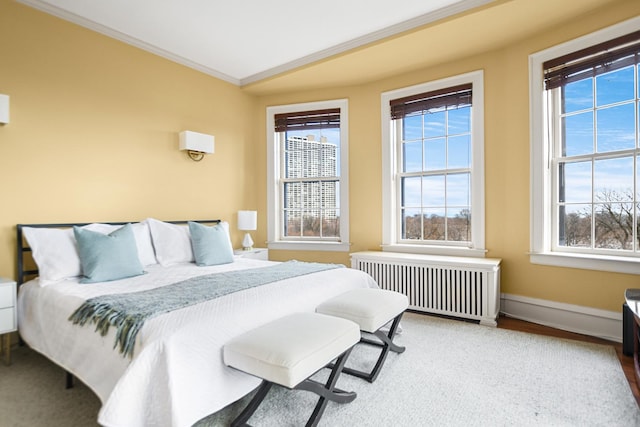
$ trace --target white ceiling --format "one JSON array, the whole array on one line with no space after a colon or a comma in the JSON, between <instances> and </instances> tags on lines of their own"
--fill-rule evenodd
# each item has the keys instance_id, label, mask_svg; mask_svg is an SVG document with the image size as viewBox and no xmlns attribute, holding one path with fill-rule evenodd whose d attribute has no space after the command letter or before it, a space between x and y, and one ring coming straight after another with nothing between
<instances>
[{"instance_id":1,"label":"white ceiling","mask_svg":"<svg viewBox=\"0 0 640 427\"><path fill-rule=\"evenodd\" d=\"M249 84L280 73L453 15L489 3L494 0L325 0L319 1L289 0L73 0L17 0L25 4L238 85Z\"/></svg>"}]
</instances>

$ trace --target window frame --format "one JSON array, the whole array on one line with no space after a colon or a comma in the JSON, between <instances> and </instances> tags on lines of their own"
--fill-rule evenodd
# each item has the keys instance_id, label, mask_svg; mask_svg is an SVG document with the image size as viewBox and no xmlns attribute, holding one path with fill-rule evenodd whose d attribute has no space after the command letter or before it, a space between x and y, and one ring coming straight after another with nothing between
<instances>
[{"instance_id":1,"label":"window frame","mask_svg":"<svg viewBox=\"0 0 640 427\"><path fill-rule=\"evenodd\" d=\"M268 248L278 250L340 251L349 251L350 247L349 238L349 179L348 166L349 162L348 153L348 99L342 99L331 100L266 107L267 147L267 198ZM275 131L275 114L331 109L340 108L340 174L339 178L340 198L340 235L338 239L334 237L326 238L305 237L300 239L294 238L283 239L283 196L280 190L281 164L281 142Z\"/></svg>"},{"instance_id":2,"label":"window frame","mask_svg":"<svg viewBox=\"0 0 640 427\"><path fill-rule=\"evenodd\" d=\"M485 248L484 153L484 76L482 69L459 75L386 92L381 94L382 154L382 182L383 194L382 217L383 229L382 250L386 251L476 257L484 257L487 252ZM399 167L401 144L396 143L397 130L392 120L389 105L391 100L427 92L456 87L465 84L472 84L471 135L471 232L471 241L462 243L452 241L435 244L418 241L414 243L401 239L401 227L399 215L399 194L400 190Z\"/></svg>"},{"instance_id":3,"label":"window frame","mask_svg":"<svg viewBox=\"0 0 640 427\"><path fill-rule=\"evenodd\" d=\"M640 274L640 258L598 253L587 253L583 251L559 250L554 245L554 216L552 212L553 204L555 176L552 172L552 158L553 142L550 137L553 128L550 129L548 123L554 120L547 106L547 97L552 95L545 91L543 67L544 62L563 56L636 31L640 28L640 17L634 18L530 55L529 60L530 137L530 184L531 188L530 199L530 262L536 264L634 274Z\"/></svg>"}]
</instances>

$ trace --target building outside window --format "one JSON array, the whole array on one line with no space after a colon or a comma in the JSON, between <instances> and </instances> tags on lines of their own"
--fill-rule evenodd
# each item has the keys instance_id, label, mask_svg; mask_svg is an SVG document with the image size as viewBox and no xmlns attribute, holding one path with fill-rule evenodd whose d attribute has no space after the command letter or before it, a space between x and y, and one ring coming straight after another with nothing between
<instances>
[{"instance_id":1,"label":"building outside window","mask_svg":"<svg viewBox=\"0 0 640 427\"><path fill-rule=\"evenodd\" d=\"M382 95L384 177L383 234L383 249L404 251L484 256L484 205L483 132L483 100L482 71L389 92Z\"/></svg>"},{"instance_id":2,"label":"building outside window","mask_svg":"<svg viewBox=\"0 0 640 427\"><path fill-rule=\"evenodd\" d=\"M532 126L539 131L534 134L533 190L532 261L536 262L625 272L640 271L640 193L639 182L640 150L638 129L640 122L640 72L638 66L640 58L640 30L621 35L623 26L605 30L532 56L532 83L536 78L538 103L531 109L539 114L532 117Z\"/></svg>"},{"instance_id":3,"label":"building outside window","mask_svg":"<svg viewBox=\"0 0 640 427\"><path fill-rule=\"evenodd\" d=\"M302 136L294 136L302 131L289 131L284 137L285 148L281 170L283 210L283 237L300 237L339 238L339 221L340 217L338 155L339 142L329 142L329 137L333 141L339 141L339 131L322 128L312 135L312 130L305 131L310 135Z\"/></svg>"},{"instance_id":4,"label":"building outside window","mask_svg":"<svg viewBox=\"0 0 640 427\"><path fill-rule=\"evenodd\" d=\"M321 102L273 107L267 109L268 124L267 137L269 145L268 191L269 203L269 246L277 249L348 250L348 243L347 150L347 100Z\"/></svg>"}]
</instances>

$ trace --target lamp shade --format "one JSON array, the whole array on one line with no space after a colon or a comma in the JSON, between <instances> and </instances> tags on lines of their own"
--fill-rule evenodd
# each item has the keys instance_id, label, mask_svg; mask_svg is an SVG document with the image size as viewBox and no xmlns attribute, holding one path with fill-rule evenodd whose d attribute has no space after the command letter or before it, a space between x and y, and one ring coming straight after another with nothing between
<instances>
[{"instance_id":1,"label":"lamp shade","mask_svg":"<svg viewBox=\"0 0 640 427\"><path fill-rule=\"evenodd\" d=\"M240 210L242 211L238 211L238 230L257 230L257 211Z\"/></svg>"},{"instance_id":2,"label":"lamp shade","mask_svg":"<svg viewBox=\"0 0 640 427\"><path fill-rule=\"evenodd\" d=\"M190 131L184 131L179 133L179 150L188 150L203 153L214 153L214 144L215 140L214 136Z\"/></svg>"}]
</instances>

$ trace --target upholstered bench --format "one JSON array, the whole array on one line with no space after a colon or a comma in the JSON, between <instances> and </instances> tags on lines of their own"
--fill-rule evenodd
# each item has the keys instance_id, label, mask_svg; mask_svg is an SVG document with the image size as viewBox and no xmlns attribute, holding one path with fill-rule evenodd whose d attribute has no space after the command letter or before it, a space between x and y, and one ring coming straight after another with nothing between
<instances>
[{"instance_id":1,"label":"upholstered bench","mask_svg":"<svg viewBox=\"0 0 640 427\"><path fill-rule=\"evenodd\" d=\"M390 350L401 354L406 349L392 342L401 318L408 305L407 295L387 290L366 288L364 289L356 289L346 292L328 300L321 304L316 309L317 313L348 319L357 323L361 331L372 334L381 341L377 341L362 337L360 342L383 347L376 363L370 372L366 372L346 367L343 368L343 372L352 375L365 379L370 382L375 381ZM380 329L391 321L393 321L387 334Z\"/></svg>"},{"instance_id":2,"label":"upholstered bench","mask_svg":"<svg viewBox=\"0 0 640 427\"><path fill-rule=\"evenodd\" d=\"M356 399L356 393L336 389L335 385L346 360L352 348L361 339L358 325L350 320L308 312L288 315L245 333L233 339L224 346L223 355L225 364L239 370L263 379L257 393L241 414L232 422L232 426L243 426L258 408L274 383L292 389L311 391L321 396L306 426L316 426L329 400L339 403L347 403ZM327 382L322 384L310 379L312 375L332 362L337 357Z\"/></svg>"}]
</instances>

